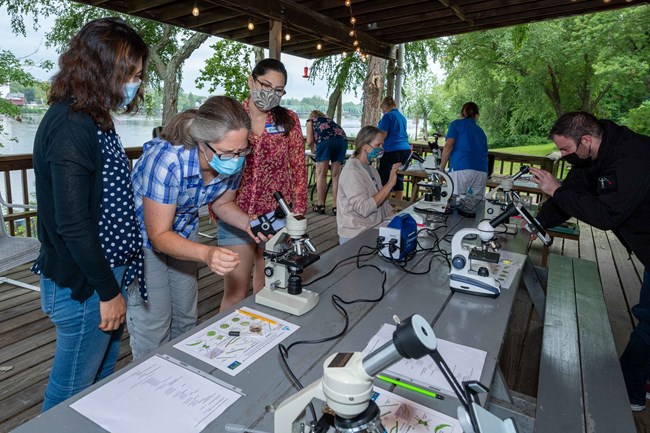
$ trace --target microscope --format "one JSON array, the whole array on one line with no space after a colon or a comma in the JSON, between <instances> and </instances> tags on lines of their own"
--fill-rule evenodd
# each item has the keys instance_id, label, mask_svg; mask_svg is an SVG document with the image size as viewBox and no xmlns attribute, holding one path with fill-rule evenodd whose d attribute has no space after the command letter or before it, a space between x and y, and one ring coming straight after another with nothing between
<instances>
[{"instance_id":1,"label":"microscope","mask_svg":"<svg viewBox=\"0 0 650 433\"><path fill-rule=\"evenodd\" d=\"M498 186L487 193L485 199L485 218L493 218L506 210L507 206L517 200L522 200L522 199L517 192L513 190L514 182L523 175L529 173L529 166L525 165L522 165L517 173L510 177L502 179Z\"/></svg>"},{"instance_id":2,"label":"microscope","mask_svg":"<svg viewBox=\"0 0 650 433\"><path fill-rule=\"evenodd\" d=\"M481 221L477 228L467 228L459 230L452 239L452 257L450 273L450 289L454 291L495 298L499 296L501 288L500 283L490 274L487 263L499 263L500 256L497 252L501 244L494 238L495 228L508 221L510 217L520 214L527 224L527 230L536 235L546 245L550 245L552 240L541 225L528 211L520 200L515 200L506 206L505 211L493 219ZM477 234L481 241L481 246L467 247L463 244L464 239L471 236L476 238ZM472 262L480 261L478 269L472 268Z\"/></svg>"},{"instance_id":3,"label":"microscope","mask_svg":"<svg viewBox=\"0 0 650 433\"><path fill-rule=\"evenodd\" d=\"M462 387L438 351L436 338L429 323L420 315L413 315L407 319L399 322L391 340L364 358L361 352L342 352L331 355L324 361L322 378L316 381L284 401L274 411L274 433L287 433L292 431L292 424L314 397L325 402L334 416L323 415L310 433L325 433L331 426L339 433L365 432L372 433L385 433L386 429L382 426L380 409L371 398L373 394L373 377L402 359L418 359L427 355L431 356L451 386L460 403L457 415L464 433L517 433L513 419L502 420L481 407L478 398L478 393L489 390L477 381L464 382Z\"/></svg>"},{"instance_id":4,"label":"microscope","mask_svg":"<svg viewBox=\"0 0 650 433\"><path fill-rule=\"evenodd\" d=\"M290 313L297 316L304 314L314 308L318 302L319 297L317 293L302 289L302 280L300 275L306 267L317 261L320 257L306 233L307 221L303 215L296 215L291 210L280 192L275 192L274 196L285 216L285 226L268 241L264 252L265 264L265 284L263 289L255 295L255 302L259 304Z\"/></svg>"},{"instance_id":5,"label":"microscope","mask_svg":"<svg viewBox=\"0 0 650 433\"><path fill-rule=\"evenodd\" d=\"M453 182L449 175L443 171L439 170L440 152L437 142L437 135L434 135L436 142L428 143L433 152L424 159L415 152L412 152L412 158L419 162L421 169L426 172L429 180L418 182L418 186L427 190L424 197L414 205L415 210L423 212L429 212L446 213L448 209L448 203L454 191L454 187Z\"/></svg>"}]
</instances>

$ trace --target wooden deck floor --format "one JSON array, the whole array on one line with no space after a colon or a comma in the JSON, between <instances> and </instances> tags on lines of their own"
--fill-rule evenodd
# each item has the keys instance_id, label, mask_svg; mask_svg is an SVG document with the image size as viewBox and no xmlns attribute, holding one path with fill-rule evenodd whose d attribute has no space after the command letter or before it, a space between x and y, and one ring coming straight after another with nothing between
<instances>
[{"instance_id":1,"label":"wooden deck floor","mask_svg":"<svg viewBox=\"0 0 650 433\"><path fill-rule=\"evenodd\" d=\"M40 310L39 293L6 284L0 284L0 393L0 433L7 432L39 414L54 351L55 331L49 319ZM623 351L633 324L630 308L637 301L643 268L637 259L629 260L624 249L612 234L581 224L581 241L556 240L550 252L589 259L598 262L610 320L619 353ZM519 290L511 320L511 326L501 358L501 368L511 389L530 396L536 396L542 325L525 290ZM211 273L204 267L199 270L199 322L217 314L223 290L223 279ZM335 216L310 213L308 215L310 236L321 254L338 244ZM29 265L11 271L11 277L36 285L38 279L29 272ZM635 415L638 432L650 432L650 410ZM118 369L131 361L128 333L124 335ZM541 264L541 248L535 243L530 255L535 265ZM216 227L203 219L200 232L213 235ZM202 242L211 243L216 241L201 237Z\"/></svg>"}]
</instances>

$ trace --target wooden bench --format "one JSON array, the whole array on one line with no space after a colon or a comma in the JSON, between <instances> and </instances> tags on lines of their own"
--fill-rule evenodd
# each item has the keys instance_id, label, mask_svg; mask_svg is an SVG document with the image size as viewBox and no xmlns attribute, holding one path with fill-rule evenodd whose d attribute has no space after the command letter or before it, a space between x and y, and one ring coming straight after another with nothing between
<instances>
[{"instance_id":1,"label":"wooden bench","mask_svg":"<svg viewBox=\"0 0 650 433\"><path fill-rule=\"evenodd\" d=\"M548 279L544 318L544 326L534 433L561 432L601 432L632 433L636 432L610 325L597 266L591 261L552 254L549 258Z\"/></svg>"}]
</instances>

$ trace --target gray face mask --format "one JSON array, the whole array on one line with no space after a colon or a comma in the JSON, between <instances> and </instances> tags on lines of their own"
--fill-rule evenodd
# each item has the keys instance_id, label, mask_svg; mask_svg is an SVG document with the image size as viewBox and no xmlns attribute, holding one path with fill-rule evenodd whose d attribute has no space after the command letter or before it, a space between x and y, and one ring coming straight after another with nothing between
<instances>
[{"instance_id":1,"label":"gray face mask","mask_svg":"<svg viewBox=\"0 0 650 433\"><path fill-rule=\"evenodd\" d=\"M279 105L282 97L276 94L275 90L271 90L253 89L251 92L251 99L254 104L260 111L265 112L270 110Z\"/></svg>"}]
</instances>

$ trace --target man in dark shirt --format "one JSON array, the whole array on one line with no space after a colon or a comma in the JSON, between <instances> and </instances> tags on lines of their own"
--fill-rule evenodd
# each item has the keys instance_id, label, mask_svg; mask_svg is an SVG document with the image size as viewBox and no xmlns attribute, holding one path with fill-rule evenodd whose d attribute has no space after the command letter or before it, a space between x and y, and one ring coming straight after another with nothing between
<instances>
[{"instance_id":1,"label":"man in dark shirt","mask_svg":"<svg viewBox=\"0 0 650 433\"><path fill-rule=\"evenodd\" d=\"M564 160L573 166L562 184L551 173L531 167L532 178L550 199L541 208L537 218L544 227L554 227L572 216L602 230L612 230L629 252L634 253L645 267L639 302L631 311L640 322L633 331L627 346L620 359L632 410L639 411L645 409L645 383L650 377L650 264L650 137L635 133L626 127L620 126L609 120L599 120L587 112L570 112L560 117L552 127L549 136L554 141Z\"/></svg>"}]
</instances>

